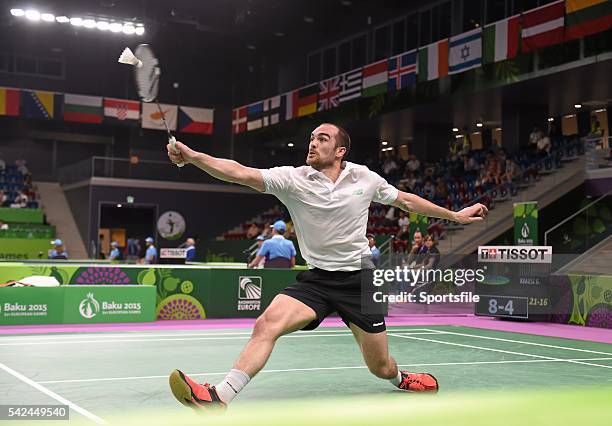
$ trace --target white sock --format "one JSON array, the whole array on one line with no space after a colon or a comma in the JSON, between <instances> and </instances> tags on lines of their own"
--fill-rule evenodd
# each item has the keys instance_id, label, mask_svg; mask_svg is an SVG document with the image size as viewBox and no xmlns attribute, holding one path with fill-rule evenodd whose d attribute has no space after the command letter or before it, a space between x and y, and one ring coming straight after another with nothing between
<instances>
[{"instance_id":1,"label":"white sock","mask_svg":"<svg viewBox=\"0 0 612 426\"><path fill-rule=\"evenodd\" d=\"M224 403L229 404L238 393L247 385L251 378L243 371L236 369L231 369L223 381L216 385L215 388L220 398Z\"/></svg>"},{"instance_id":2,"label":"white sock","mask_svg":"<svg viewBox=\"0 0 612 426\"><path fill-rule=\"evenodd\" d=\"M389 380L394 386L399 387L400 384L402 379L400 370L398 368L398 372L397 377L393 378Z\"/></svg>"}]
</instances>

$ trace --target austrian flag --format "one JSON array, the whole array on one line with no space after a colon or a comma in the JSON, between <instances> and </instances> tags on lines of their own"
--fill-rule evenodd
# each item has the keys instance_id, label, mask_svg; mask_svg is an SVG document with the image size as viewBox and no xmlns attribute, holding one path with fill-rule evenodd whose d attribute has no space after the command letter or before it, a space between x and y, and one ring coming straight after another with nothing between
<instances>
[{"instance_id":1,"label":"austrian flag","mask_svg":"<svg viewBox=\"0 0 612 426\"><path fill-rule=\"evenodd\" d=\"M551 45L557 44L562 42L564 38L564 15L565 13L564 0L562 0L530 10L522 14L522 51L526 53Z\"/></svg>"}]
</instances>

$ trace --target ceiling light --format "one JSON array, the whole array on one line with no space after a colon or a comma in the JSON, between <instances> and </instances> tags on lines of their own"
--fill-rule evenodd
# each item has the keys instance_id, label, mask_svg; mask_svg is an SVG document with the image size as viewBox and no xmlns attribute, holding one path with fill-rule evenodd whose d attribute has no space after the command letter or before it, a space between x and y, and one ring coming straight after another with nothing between
<instances>
[{"instance_id":1,"label":"ceiling light","mask_svg":"<svg viewBox=\"0 0 612 426\"><path fill-rule=\"evenodd\" d=\"M11 9L10 12L13 16L18 17L22 17L25 15L25 11L22 9Z\"/></svg>"},{"instance_id":2,"label":"ceiling light","mask_svg":"<svg viewBox=\"0 0 612 426\"><path fill-rule=\"evenodd\" d=\"M602 109L598 109L593 112L599 113L600 112L605 112L607 111L606 108L600 108Z\"/></svg>"},{"instance_id":3,"label":"ceiling light","mask_svg":"<svg viewBox=\"0 0 612 426\"><path fill-rule=\"evenodd\" d=\"M122 204L117 204L116 207L121 208L122 206Z\"/></svg>"},{"instance_id":4,"label":"ceiling light","mask_svg":"<svg viewBox=\"0 0 612 426\"><path fill-rule=\"evenodd\" d=\"M83 20L83 26L86 28L91 29L96 28L96 21L92 19L87 19Z\"/></svg>"},{"instance_id":5,"label":"ceiling light","mask_svg":"<svg viewBox=\"0 0 612 426\"><path fill-rule=\"evenodd\" d=\"M291 142L290 142L286 145L291 148L292 147L294 147L294 144Z\"/></svg>"},{"instance_id":6,"label":"ceiling light","mask_svg":"<svg viewBox=\"0 0 612 426\"><path fill-rule=\"evenodd\" d=\"M142 26L137 26L135 30L135 34L140 36L144 34L145 32L145 28Z\"/></svg>"},{"instance_id":7,"label":"ceiling light","mask_svg":"<svg viewBox=\"0 0 612 426\"><path fill-rule=\"evenodd\" d=\"M55 22L55 17L53 14L47 13L42 13L40 17L42 21L49 22Z\"/></svg>"},{"instance_id":8,"label":"ceiling light","mask_svg":"<svg viewBox=\"0 0 612 426\"><path fill-rule=\"evenodd\" d=\"M56 19L57 22L60 23L66 23L70 22L70 19L66 16L57 16Z\"/></svg>"},{"instance_id":9,"label":"ceiling light","mask_svg":"<svg viewBox=\"0 0 612 426\"><path fill-rule=\"evenodd\" d=\"M25 12L25 16L27 20L28 19L32 21L39 21L40 19L40 12L36 10L28 10Z\"/></svg>"},{"instance_id":10,"label":"ceiling light","mask_svg":"<svg viewBox=\"0 0 612 426\"><path fill-rule=\"evenodd\" d=\"M387 146L388 144L388 142L387 141L383 141L381 142L382 146Z\"/></svg>"},{"instance_id":11,"label":"ceiling light","mask_svg":"<svg viewBox=\"0 0 612 426\"><path fill-rule=\"evenodd\" d=\"M71 25L78 27L82 26L83 25L83 21L82 18L77 17L73 17L69 19L71 20L70 21Z\"/></svg>"},{"instance_id":12,"label":"ceiling light","mask_svg":"<svg viewBox=\"0 0 612 426\"><path fill-rule=\"evenodd\" d=\"M101 31L105 31L109 30L110 25L108 22L104 21L98 21L96 24L97 29Z\"/></svg>"},{"instance_id":13,"label":"ceiling light","mask_svg":"<svg viewBox=\"0 0 612 426\"><path fill-rule=\"evenodd\" d=\"M553 122L554 120L554 118L553 117L549 117L547 120L549 121L547 122Z\"/></svg>"},{"instance_id":14,"label":"ceiling light","mask_svg":"<svg viewBox=\"0 0 612 426\"><path fill-rule=\"evenodd\" d=\"M129 35L134 34L136 29L135 28L133 25L129 24L124 24L122 30L124 34Z\"/></svg>"},{"instance_id":15,"label":"ceiling light","mask_svg":"<svg viewBox=\"0 0 612 426\"><path fill-rule=\"evenodd\" d=\"M478 122L477 124L476 122L476 127L481 128L483 127L483 123L482 122Z\"/></svg>"},{"instance_id":16,"label":"ceiling light","mask_svg":"<svg viewBox=\"0 0 612 426\"><path fill-rule=\"evenodd\" d=\"M578 103L573 106L577 109L583 108L582 107L582 105Z\"/></svg>"},{"instance_id":17,"label":"ceiling light","mask_svg":"<svg viewBox=\"0 0 612 426\"><path fill-rule=\"evenodd\" d=\"M460 130L456 127L453 127L452 130L453 132L457 132Z\"/></svg>"},{"instance_id":18,"label":"ceiling light","mask_svg":"<svg viewBox=\"0 0 612 426\"><path fill-rule=\"evenodd\" d=\"M116 23L111 23L109 26L109 30L112 32L116 33L121 32L123 27L122 24L118 23L114 22Z\"/></svg>"}]
</instances>

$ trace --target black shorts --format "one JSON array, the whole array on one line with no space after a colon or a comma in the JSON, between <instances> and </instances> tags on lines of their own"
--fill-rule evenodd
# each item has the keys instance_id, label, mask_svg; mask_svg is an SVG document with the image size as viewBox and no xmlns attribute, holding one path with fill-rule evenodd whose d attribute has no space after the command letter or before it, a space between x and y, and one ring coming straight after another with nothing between
<instances>
[{"instance_id":1,"label":"black shorts","mask_svg":"<svg viewBox=\"0 0 612 426\"><path fill-rule=\"evenodd\" d=\"M362 285L362 279L368 279L366 274L371 273L371 270L346 271L327 271L316 268L301 272L297 276L297 282L280 292L296 299L310 307L315 311L317 318L302 330L312 330L318 327L325 317L336 311L347 326L351 323L370 333L379 333L386 330L384 315L364 308Z\"/></svg>"}]
</instances>

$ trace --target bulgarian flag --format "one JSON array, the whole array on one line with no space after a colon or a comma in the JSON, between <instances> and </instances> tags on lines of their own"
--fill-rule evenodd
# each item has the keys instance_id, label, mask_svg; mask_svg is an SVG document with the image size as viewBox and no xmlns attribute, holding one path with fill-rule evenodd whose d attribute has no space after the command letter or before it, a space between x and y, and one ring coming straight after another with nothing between
<instances>
[{"instance_id":1,"label":"bulgarian flag","mask_svg":"<svg viewBox=\"0 0 612 426\"><path fill-rule=\"evenodd\" d=\"M79 95L65 94L64 99L64 120L67 121L99 124L102 122L103 114L103 97L98 97Z\"/></svg>"},{"instance_id":2,"label":"bulgarian flag","mask_svg":"<svg viewBox=\"0 0 612 426\"><path fill-rule=\"evenodd\" d=\"M566 0L565 9L566 7L566 18L565 40L572 40L607 30L612 28L612 2L609 0Z\"/></svg>"},{"instance_id":3,"label":"bulgarian flag","mask_svg":"<svg viewBox=\"0 0 612 426\"><path fill-rule=\"evenodd\" d=\"M505 19L501 20L486 26L483 31L483 63L486 64L511 59L515 57L519 49L520 27L520 15L516 15Z\"/></svg>"},{"instance_id":4,"label":"bulgarian flag","mask_svg":"<svg viewBox=\"0 0 612 426\"><path fill-rule=\"evenodd\" d=\"M428 81L443 77L448 75L448 59L449 43L448 39L446 39L430 44L418 50L418 78L419 82Z\"/></svg>"},{"instance_id":5,"label":"bulgarian flag","mask_svg":"<svg viewBox=\"0 0 612 426\"><path fill-rule=\"evenodd\" d=\"M373 96L387 92L388 70L388 59L385 59L378 62L364 66L362 74L362 96L365 97Z\"/></svg>"}]
</instances>

